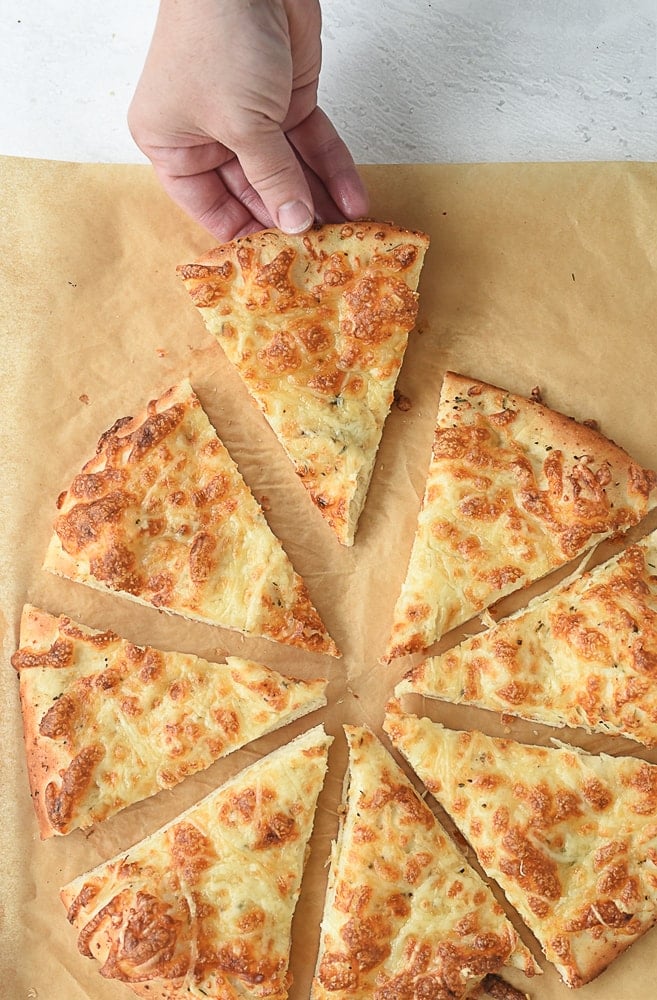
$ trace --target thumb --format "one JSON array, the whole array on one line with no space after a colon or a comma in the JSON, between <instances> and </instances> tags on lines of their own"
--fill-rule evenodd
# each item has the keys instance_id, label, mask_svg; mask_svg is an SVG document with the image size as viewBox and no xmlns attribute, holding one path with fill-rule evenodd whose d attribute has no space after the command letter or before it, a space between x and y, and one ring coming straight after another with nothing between
<instances>
[{"instance_id":1,"label":"thumb","mask_svg":"<svg viewBox=\"0 0 657 1000\"><path fill-rule=\"evenodd\" d=\"M272 218L281 230L289 234L303 233L310 228L314 220L314 206L312 196L302 168L292 147L281 129L275 122L265 121L250 134L248 142L235 152L246 177L261 199Z\"/></svg>"}]
</instances>

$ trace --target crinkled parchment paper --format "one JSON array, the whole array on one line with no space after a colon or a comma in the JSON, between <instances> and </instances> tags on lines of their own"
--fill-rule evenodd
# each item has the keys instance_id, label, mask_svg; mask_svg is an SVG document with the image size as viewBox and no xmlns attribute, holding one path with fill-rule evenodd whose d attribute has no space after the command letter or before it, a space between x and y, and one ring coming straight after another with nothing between
<instances>
[{"instance_id":1,"label":"crinkled parchment paper","mask_svg":"<svg viewBox=\"0 0 657 1000\"><path fill-rule=\"evenodd\" d=\"M123 985L100 978L96 964L80 955L57 894L60 885L157 828L252 760L321 720L336 738L330 754L330 772L319 804L311 855L293 930L294 1000L306 999L316 954L330 840L335 834L346 754L341 723L369 723L380 736L385 701L409 660L386 666L379 663L405 570L428 461L442 373L448 367L526 394L539 385L546 403L582 419L590 418L644 464L657 467L657 166L640 164L381 166L362 169L372 196L372 216L428 231L432 240L420 285L420 312L397 387L412 405L390 412L354 549L342 549L305 494L263 419L204 327L175 273L175 264L192 260L213 241L166 199L148 167L67 164L6 158L0 161L2 255L0 261L2 527L0 577L2 640L2 945L1 991L10 1000L117 1000L134 995ZM214 424L281 539L344 655L338 662L186 621L49 576L40 569L60 492L91 454L102 431L185 375L190 378ZM39 842L28 792L15 673L9 662L25 600L99 628L112 628L133 641L220 659L226 653L247 655L299 677L328 676L330 707L229 757L175 788L123 812L91 832ZM655 996L657 934L654 929L581 994L592 1000L647 1000ZM544 744L554 733L480 712L426 703L427 714L460 728L474 726ZM592 738L578 730L559 736L586 747L655 758L627 741ZM528 988L534 998L556 1000L572 995L551 968ZM444 638L440 649L455 643L468 628ZM501 606L505 610L527 600L527 592Z\"/></svg>"}]
</instances>

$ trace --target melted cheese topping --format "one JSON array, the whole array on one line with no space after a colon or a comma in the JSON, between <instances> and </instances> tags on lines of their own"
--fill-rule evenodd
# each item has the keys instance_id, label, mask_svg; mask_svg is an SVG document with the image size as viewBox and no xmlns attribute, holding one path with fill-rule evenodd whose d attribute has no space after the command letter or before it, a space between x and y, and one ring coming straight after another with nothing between
<instances>
[{"instance_id":1,"label":"melted cheese topping","mask_svg":"<svg viewBox=\"0 0 657 1000\"><path fill-rule=\"evenodd\" d=\"M443 384L429 472L407 574L395 611L386 659L424 649L450 630L512 591L546 575L606 537L620 533L639 521L655 503L656 474L637 465L625 452L596 431L538 403L448 372Z\"/></svg>"},{"instance_id":2,"label":"melted cheese topping","mask_svg":"<svg viewBox=\"0 0 657 1000\"><path fill-rule=\"evenodd\" d=\"M339 655L309 597L305 584L295 571L230 456L216 434L188 382L182 382L151 403L140 417L121 419L100 438L96 454L59 499L59 515L43 567L48 570L101 589L117 591L136 600L195 619L320 652Z\"/></svg>"},{"instance_id":3,"label":"melted cheese topping","mask_svg":"<svg viewBox=\"0 0 657 1000\"><path fill-rule=\"evenodd\" d=\"M623 735L649 746L657 746L657 532L567 586L554 589L522 611L438 657L430 658L412 670L396 688L397 697L409 692L508 713L553 726L582 726L591 731Z\"/></svg>"},{"instance_id":4,"label":"melted cheese topping","mask_svg":"<svg viewBox=\"0 0 657 1000\"><path fill-rule=\"evenodd\" d=\"M265 997L285 1000L291 980L289 973L290 925L298 897L317 798L324 779L330 739L320 726L252 765L172 822L125 852L73 881L61 891L71 922L78 928L80 952L102 961L101 975L131 984L152 982L155 988L167 985L166 997L183 999L213 996Z\"/></svg>"},{"instance_id":5,"label":"melted cheese topping","mask_svg":"<svg viewBox=\"0 0 657 1000\"><path fill-rule=\"evenodd\" d=\"M310 1000L384 1000L395 997L448 996L456 998L472 995L485 976L507 965L517 965L530 976L539 970L490 891L453 844L409 781L370 730L345 726L349 747L348 792L338 840L333 851L317 967Z\"/></svg>"},{"instance_id":6,"label":"melted cheese topping","mask_svg":"<svg viewBox=\"0 0 657 1000\"><path fill-rule=\"evenodd\" d=\"M485 872L495 879L541 943L544 952L569 986L578 987L596 977L611 961L657 921L657 766L629 757L592 756L569 748L558 749L524 746L509 740L494 739L477 732L453 732L427 720L403 714L392 702L384 727L395 745L470 841Z\"/></svg>"},{"instance_id":7,"label":"melted cheese topping","mask_svg":"<svg viewBox=\"0 0 657 1000\"><path fill-rule=\"evenodd\" d=\"M386 416L392 403L394 387L417 311L416 289L428 241L426 235L376 223L319 226L304 236L292 237L270 229L211 250L197 262L177 269L210 331L215 335L262 410L314 502L344 544L351 545L364 502Z\"/></svg>"},{"instance_id":8,"label":"melted cheese topping","mask_svg":"<svg viewBox=\"0 0 657 1000\"><path fill-rule=\"evenodd\" d=\"M21 646L11 659L19 674L30 782L42 836L67 833L103 820L128 805L174 785L219 758L325 704L325 681L295 681L252 661L229 656L225 664L211 663L196 656L135 646L110 632L95 632L64 617L56 618L27 606L21 625Z\"/></svg>"}]
</instances>

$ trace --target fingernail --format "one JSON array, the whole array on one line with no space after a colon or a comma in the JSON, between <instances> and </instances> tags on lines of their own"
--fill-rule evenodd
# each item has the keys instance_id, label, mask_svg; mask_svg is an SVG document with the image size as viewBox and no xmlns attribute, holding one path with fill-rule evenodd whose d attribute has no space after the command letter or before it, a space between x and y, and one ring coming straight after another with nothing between
<instances>
[{"instance_id":1,"label":"fingernail","mask_svg":"<svg viewBox=\"0 0 657 1000\"><path fill-rule=\"evenodd\" d=\"M308 207L300 201L291 201L285 203L279 208L278 215L278 224L280 229L289 234L295 234L304 232L310 228L313 222L313 216Z\"/></svg>"}]
</instances>

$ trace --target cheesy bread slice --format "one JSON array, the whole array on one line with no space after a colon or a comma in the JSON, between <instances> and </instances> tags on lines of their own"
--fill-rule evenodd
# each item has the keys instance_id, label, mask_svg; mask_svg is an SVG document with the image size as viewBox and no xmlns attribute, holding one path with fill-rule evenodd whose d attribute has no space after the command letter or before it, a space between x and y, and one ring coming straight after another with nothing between
<instances>
[{"instance_id":1,"label":"cheesy bread slice","mask_svg":"<svg viewBox=\"0 0 657 1000\"><path fill-rule=\"evenodd\" d=\"M338 837L333 847L317 965L310 1000L386 1000L390 998L448 997L459 998L477 995L484 980L506 966L515 966L531 976L541 971L485 883L470 866L400 768L368 728L344 726L349 748L349 763Z\"/></svg>"},{"instance_id":2,"label":"cheesy bread slice","mask_svg":"<svg viewBox=\"0 0 657 1000\"><path fill-rule=\"evenodd\" d=\"M578 987L592 980L657 921L657 766L636 758L591 755L574 748L550 748L523 745L507 739L495 739L478 732L458 732L401 712L396 702L389 705L384 728L395 745L472 845L486 874L495 879L539 941L547 959L554 964L567 986Z\"/></svg>"},{"instance_id":3,"label":"cheesy bread slice","mask_svg":"<svg viewBox=\"0 0 657 1000\"><path fill-rule=\"evenodd\" d=\"M430 466L405 582L396 605L385 660L426 649L446 632L477 614L505 595L536 580L567 563L604 538L620 534L640 521L657 502L657 475L636 463L626 452L596 430L539 403L465 376L447 372L442 387Z\"/></svg>"},{"instance_id":4,"label":"cheesy bread slice","mask_svg":"<svg viewBox=\"0 0 657 1000\"><path fill-rule=\"evenodd\" d=\"M101 436L94 456L57 500L59 512L43 567L61 576L193 619L333 656L340 655L311 601L305 584L293 568L278 539L272 533L262 511L211 424L189 382L185 380L151 402L137 416L121 418Z\"/></svg>"},{"instance_id":5,"label":"cheesy bread slice","mask_svg":"<svg viewBox=\"0 0 657 1000\"><path fill-rule=\"evenodd\" d=\"M358 519L363 508L383 428L417 310L417 285L429 240L426 235L377 222L350 223L318 226L304 235L290 236L271 229L244 237L206 252L196 263L181 265L177 270L211 333L215 335L273 430L318 509L344 545L352 545Z\"/></svg>"},{"instance_id":6,"label":"cheesy bread slice","mask_svg":"<svg viewBox=\"0 0 657 1000\"><path fill-rule=\"evenodd\" d=\"M193 655L137 646L108 631L100 632L28 605L21 616L20 647L11 659L20 679L20 694L30 787L42 839L100 822L124 808L178 782L246 744L326 704L324 680L303 681L286 677L260 664L236 657L228 657L225 663L212 663Z\"/></svg>"},{"instance_id":7,"label":"cheesy bread slice","mask_svg":"<svg viewBox=\"0 0 657 1000\"><path fill-rule=\"evenodd\" d=\"M285 1000L290 985L289 960L292 916L298 899L317 800L325 775L330 739L319 726L253 764L158 831L65 886L60 893L70 921L78 931L78 946L83 955L99 960L101 976L125 983L139 996L156 1000L182 1000L263 998Z\"/></svg>"},{"instance_id":8,"label":"cheesy bread slice","mask_svg":"<svg viewBox=\"0 0 657 1000\"><path fill-rule=\"evenodd\" d=\"M625 736L652 748L657 742L657 531L566 585L557 586L524 609L439 656L429 658L408 672L395 689L396 697L411 693L506 713L557 727L580 726L590 731Z\"/></svg>"}]
</instances>

